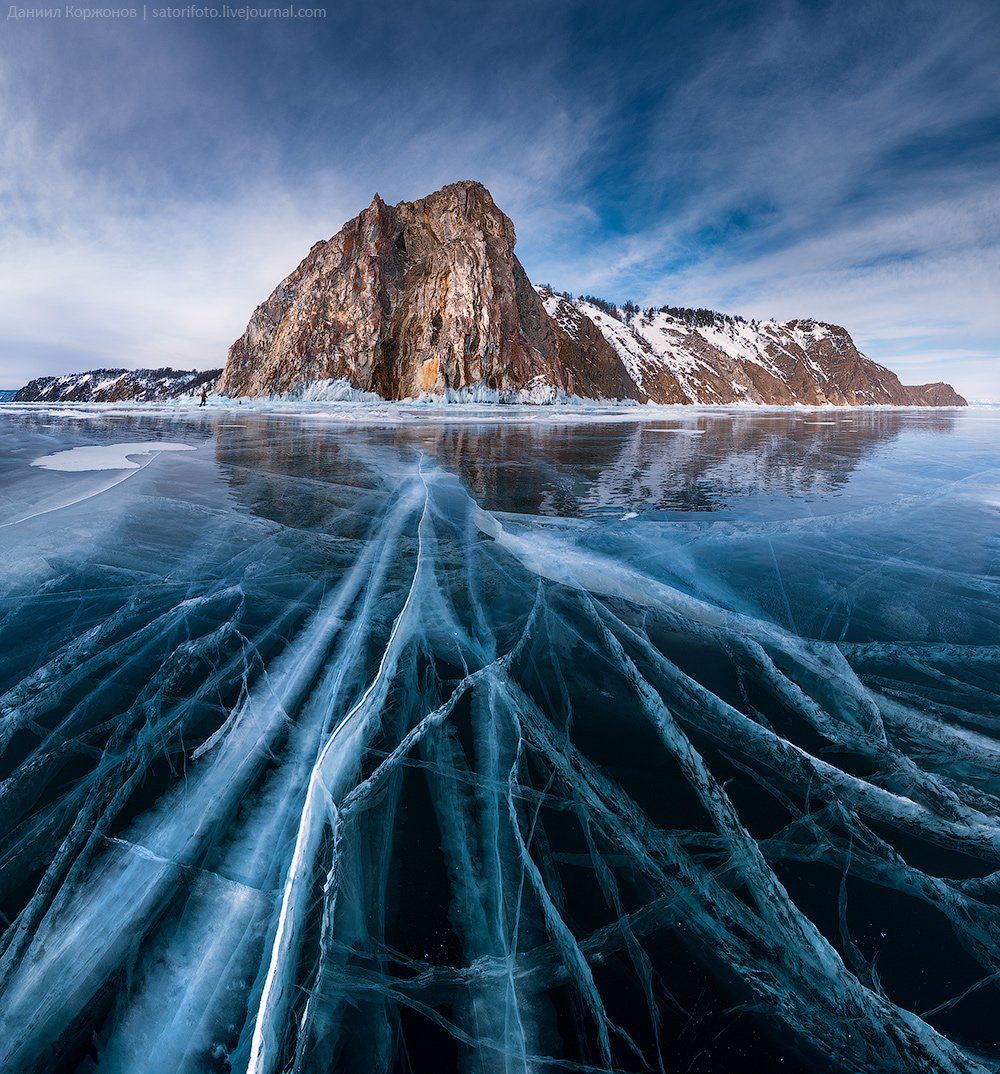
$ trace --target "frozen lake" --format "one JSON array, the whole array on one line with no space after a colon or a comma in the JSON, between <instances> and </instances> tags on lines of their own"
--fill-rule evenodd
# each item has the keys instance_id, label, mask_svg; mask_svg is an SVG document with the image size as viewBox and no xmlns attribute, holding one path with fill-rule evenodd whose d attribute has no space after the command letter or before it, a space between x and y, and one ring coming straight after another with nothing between
<instances>
[{"instance_id":1,"label":"frozen lake","mask_svg":"<svg viewBox=\"0 0 1000 1074\"><path fill-rule=\"evenodd\" d=\"M0 1069L14 1072L322 1072L779 1071L996 1072L1000 953L1000 411L672 412L497 421L495 415L308 411L0 407Z\"/></svg>"}]
</instances>

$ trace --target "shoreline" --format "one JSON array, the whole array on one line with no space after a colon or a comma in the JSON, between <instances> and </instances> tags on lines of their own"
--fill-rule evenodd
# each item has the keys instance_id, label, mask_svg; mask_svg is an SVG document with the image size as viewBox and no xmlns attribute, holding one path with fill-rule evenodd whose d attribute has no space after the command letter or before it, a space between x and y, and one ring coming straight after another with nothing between
<instances>
[{"instance_id":1,"label":"shoreline","mask_svg":"<svg viewBox=\"0 0 1000 1074\"><path fill-rule=\"evenodd\" d=\"M579 401L544 403L448 402L440 400L309 400L282 398L235 399L226 397L211 397L203 408L195 398L163 401L130 400L111 402L33 401L0 403L0 413L23 414L44 413L54 417L95 417L103 414L171 417L230 414L250 414L321 419L354 423L373 422L391 423L430 421L453 423L509 423L584 424L589 422L638 423L727 415L838 415L844 420L857 413L890 412L934 414L1000 410L1000 403L976 402L961 406L930 406L871 404L707 404L633 404L613 402Z\"/></svg>"}]
</instances>

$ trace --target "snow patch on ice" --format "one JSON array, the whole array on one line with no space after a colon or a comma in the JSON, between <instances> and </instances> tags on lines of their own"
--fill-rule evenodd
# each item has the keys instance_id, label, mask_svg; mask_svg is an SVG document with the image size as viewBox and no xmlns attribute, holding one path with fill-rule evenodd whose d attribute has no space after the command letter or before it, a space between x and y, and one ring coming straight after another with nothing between
<instances>
[{"instance_id":1,"label":"snow patch on ice","mask_svg":"<svg viewBox=\"0 0 1000 1074\"><path fill-rule=\"evenodd\" d=\"M141 442L104 445L89 445L70 449L37 458L30 464L35 467L64 472L75 472L140 468L140 464L132 460L131 456L170 451L183 451L194 450L194 445L163 441L147 441Z\"/></svg>"}]
</instances>

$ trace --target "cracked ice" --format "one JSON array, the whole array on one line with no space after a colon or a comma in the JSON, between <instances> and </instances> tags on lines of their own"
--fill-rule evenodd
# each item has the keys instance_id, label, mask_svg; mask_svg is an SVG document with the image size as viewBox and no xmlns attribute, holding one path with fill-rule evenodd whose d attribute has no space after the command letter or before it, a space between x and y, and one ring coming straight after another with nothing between
<instances>
[{"instance_id":1,"label":"cracked ice","mask_svg":"<svg viewBox=\"0 0 1000 1074\"><path fill-rule=\"evenodd\" d=\"M48 410L0 416L3 473L0 650L0 1069L128 1074L443 1071L473 1072L830 1070L979 1074L1000 1069L1000 1040L991 1020L1000 980L997 460L993 414L856 413L829 426L782 414L704 414L654 422L453 425L434 416L408 427L310 421L309 415L169 416L74 414L53 428ZM123 442L183 442L196 450L157 455L120 475L32 471L39 455Z\"/></svg>"}]
</instances>

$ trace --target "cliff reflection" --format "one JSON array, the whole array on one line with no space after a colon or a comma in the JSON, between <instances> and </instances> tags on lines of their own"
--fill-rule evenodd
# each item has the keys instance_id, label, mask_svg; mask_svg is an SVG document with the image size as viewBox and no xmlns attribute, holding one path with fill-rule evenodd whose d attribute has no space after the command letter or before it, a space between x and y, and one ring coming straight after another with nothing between
<instances>
[{"instance_id":1,"label":"cliff reflection","mask_svg":"<svg viewBox=\"0 0 1000 1074\"><path fill-rule=\"evenodd\" d=\"M390 426L321 422L264 415L242 415L239 423L221 419L215 423L218 462L226 467L234 490L245 490L260 513L286 521L291 511L299 527L321 526L332 506L345 513L393 483L393 477L421 455L458 476L487 510L569 517L630 511L657 512L721 512L763 498L771 502L835 493L844 488L864 460L903 433L947 434L955 430L955 415L934 412L858 411L828 415L796 412L705 413L686 419L607 423L506 422L450 423L430 420Z\"/></svg>"}]
</instances>

